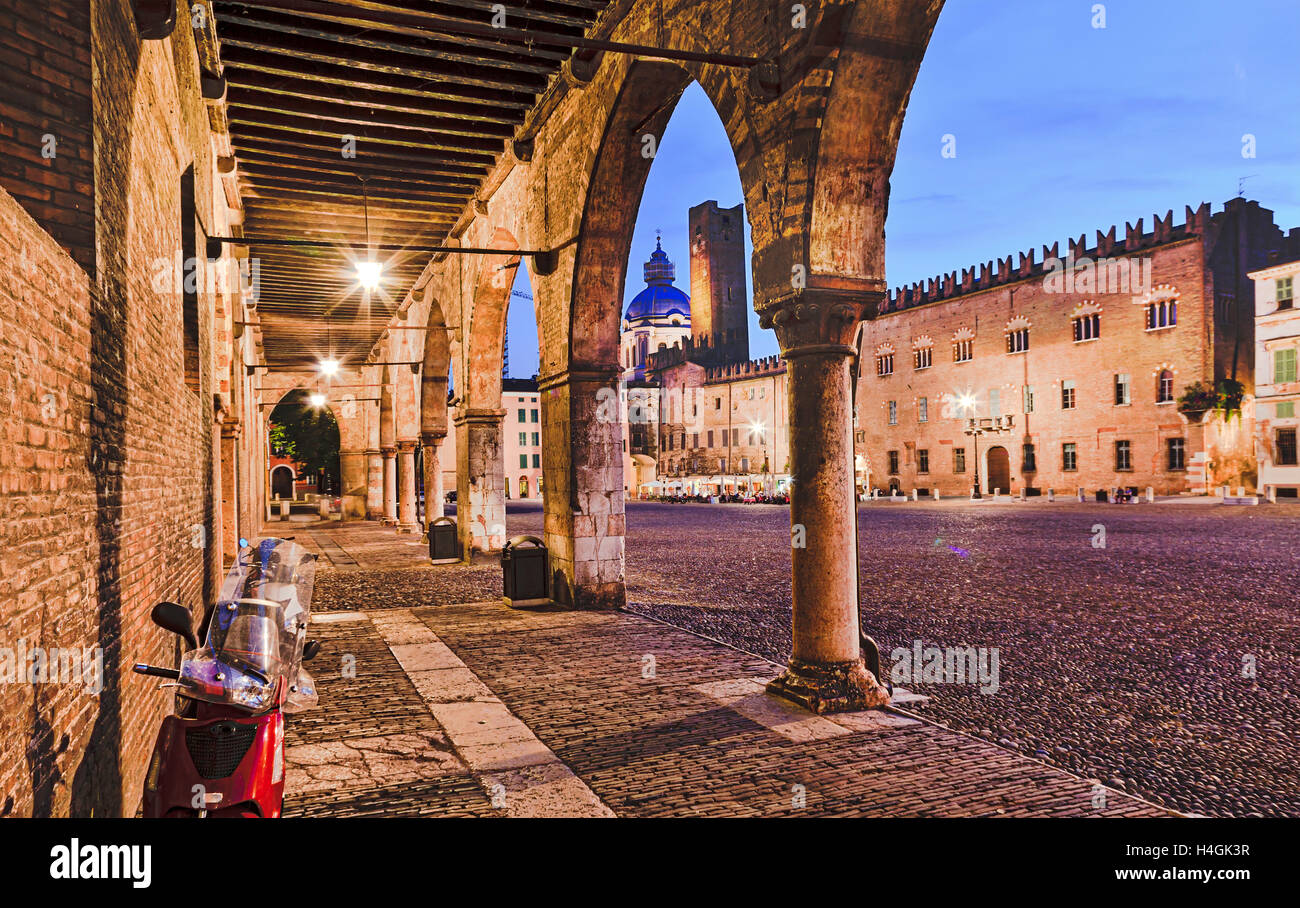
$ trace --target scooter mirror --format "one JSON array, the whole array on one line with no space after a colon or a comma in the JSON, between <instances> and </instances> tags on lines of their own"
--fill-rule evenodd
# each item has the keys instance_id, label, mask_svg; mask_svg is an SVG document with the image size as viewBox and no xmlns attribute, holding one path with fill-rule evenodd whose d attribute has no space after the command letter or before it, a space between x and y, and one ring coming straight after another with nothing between
<instances>
[{"instance_id":1,"label":"scooter mirror","mask_svg":"<svg viewBox=\"0 0 1300 908\"><path fill-rule=\"evenodd\" d=\"M151 618L156 625L180 636L185 640L191 649L198 649L197 639L192 628L192 622L189 610L179 604L172 602L163 601L156 604L151 613Z\"/></svg>"},{"instance_id":2,"label":"scooter mirror","mask_svg":"<svg viewBox=\"0 0 1300 908\"><path fill-rule=\"evenodd\" d=\"M305 642L303 649L302 661L308 661L314 658L320 652L320 645L319 641L312 639Z\"/></svg>"}]
</instances>

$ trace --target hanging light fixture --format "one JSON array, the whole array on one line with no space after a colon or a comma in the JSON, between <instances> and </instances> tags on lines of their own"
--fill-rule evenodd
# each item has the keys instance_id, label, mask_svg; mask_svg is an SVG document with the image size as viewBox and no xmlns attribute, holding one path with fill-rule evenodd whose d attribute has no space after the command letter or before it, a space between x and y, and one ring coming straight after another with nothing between
<instances>
[{"instance_id":1,"label":"hanging light fixture","mask_svg":"<svg viewBox=\"0 0 1300 908\"><path fill-rule=\"evenodd\" d=\"M358 281L364 290L371 291L378 289L382 276L382 263L375 260L373 247L371 246L368 213L368 195L365 176L359 176L363 191L363 198L367 253L367 259L356 261L356 272Z\"/></svg>"},{"instance_id":2,"label":"hanging light fixture","mask_svg":"<svg viewBox=\"0 0 1300 908\"><path fill-rule=\"evenodd\" d=\"M319 409L325 406L327 400L325 394L318 392L310 394L309 401L312 407Z\"/></svg>"},{"instance_id":3,"label":"hanging light fixture","mask_svg":"<svg viewBox=\"0 0 1300 908\"><path fill-rule=\"evenodd\" d=\"M319 368L322 374L327 377L332 377L338 373L340 366L340 361L333 356L329 319L327 315L326 319L327 325L327 355L320 360L319 364Z\"/></svg>"}]
</instances>

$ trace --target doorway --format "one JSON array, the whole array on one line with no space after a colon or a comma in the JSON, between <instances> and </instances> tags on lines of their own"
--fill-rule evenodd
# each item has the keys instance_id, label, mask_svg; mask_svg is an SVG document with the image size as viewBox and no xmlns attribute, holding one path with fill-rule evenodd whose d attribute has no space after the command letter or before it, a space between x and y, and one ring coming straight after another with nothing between
<instances>
[{"instance_id":1,"label":"doorway","mask_svg":"<svg viewBox=\"0 0 1300 908\"><path fill-rule=\"evenodd\" d=\"M1000 446L994 446L987 451L987 489L990 493L995 489L1009 493L1011 484L1011 476L1009 455L1007 450Z\"/></svg>"}]
</instances>

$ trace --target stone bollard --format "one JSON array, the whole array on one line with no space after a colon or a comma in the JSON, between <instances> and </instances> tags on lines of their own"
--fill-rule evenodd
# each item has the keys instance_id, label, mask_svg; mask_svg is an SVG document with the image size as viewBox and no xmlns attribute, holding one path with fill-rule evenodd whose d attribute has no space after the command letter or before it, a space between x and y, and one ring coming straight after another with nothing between
<instances>
[{"instance_id":1,"label":"stone bollard","mask_svg":"<svg viewBox=\"0 0 1300 908\"><path fill-rule=\"evenodd\" d=\"M880 490L877 488L872 489L872 500L879 500L880 494Z\"/></svg>"},{"instance_id":2,"label":"stone bollard","mask_svg":"<svg viewBox=\"0 0 1300 908\"><path fill-rule=\"evenodd\" d=\"M320 519L325 520L330 519L330 500L328 496L320 496L318 503L318 511Z\"/></svg>"},{"instance_id":3,"label":"stone bollard","mask_svg":"<svg viewBox=\"0 0 1300 908\"><path fill-rule=\"evenodd\" d=\"M933 500L937 501L940 500L940 493L936 486L932 491Z\"/></svg>"},{"instance_id":4,"label":"stone bollard","mask_svg":"<svg viewBox=\"0 0 1300 908\"><path fill-rule=\"evenodd\" d=\"M1077 495L1078 501L1082 503L1086 501L1085 494L1085 489L1080 486L1077 490Z\"/></svg>"},{"instance_id":5,"label":"stone bollard","mask_svg":"<svg viewBox=\"0 0 1300 908\"><path fill-rule=\"evenodd\" d=\"M912 501L919 501L918 494L918 490L914 488L912 491Z\"/></svg>"},{"instance_id":6,"label":"stone bollard","mask_svg":"<svg viewBox=\"0 0 1300 908\"><path fill-rule=\"evenodd\" d=\"M1152 486L1147 486L1145 498L1148 503L1154 503L1154 490Z\"/></svg>"},{"instance_id":7,"label":"stone bollard","mask_svg":"<svg viewBox=\"0 0 1300 908\"><path fill-rule=\"evenodd\" d=\"M1236 496L1234 497L1242 498L1246 497L1246 492L1244 486L1238 486L1236 490Z\"/></svg>"},{"instance_id":8,"label":"stone bollard","mask_svg":"<svg viewBox=\"0 0 1300 908\"><path fill-rule=\"evenodd\" d=\"M1271 485L1266 487L1266 500L1271 503L1276 503L1277 500L1276 487Z\"/></svg>"},{"instance_id":9,"label":"stone bollard","mask_svg":"<svg viewBox=\"0 0 1300 908\"><path fill-rule=\"evenodd\" d=\"M279 499L279 516L282 521L288 521L290 512L290 501L287 499Z\"/></svg>"},{"instance_id":10,"label":"stone bollard","mask_svg":"<svg viewBox=\"0 0 1300 908\"><path fill-rule=\"evenodd\" d=\"M1049 487L1046 491L1047 501L1050 503L1055 501L1054 490Z\"/></svg>"},{"instance_id":11,"label":"stone bollard","mask_svg":"<svg viewBox=\"0 0 1300 908\"><path fill-rule=\"evenodd\" d=\"M1227 499L1229 491L1228 486L1225 485L1220 487L1220 492L1219 497L1222 499Z\"/></svg>"},{"instance_id":12,"label":"stone bollard","mask_svg":"<svg viewBox=\"0 0 1300 908\"><path fill-rule=\"evenodd\" d=\"M1028 496L1026 487L1022 487L1019 494L1019 501L1026 501Z\"/></svg>"},{"instance_id":13,"label":"stone bollard","mask_svg":"<svg viewBox=\"0 0 1300 908\"><path fill-rule=\"evenodd\" d=\"M993 500L996 502L999 498L1001 490L996 486L993 491Z\"/></svg>"}]
</instances>

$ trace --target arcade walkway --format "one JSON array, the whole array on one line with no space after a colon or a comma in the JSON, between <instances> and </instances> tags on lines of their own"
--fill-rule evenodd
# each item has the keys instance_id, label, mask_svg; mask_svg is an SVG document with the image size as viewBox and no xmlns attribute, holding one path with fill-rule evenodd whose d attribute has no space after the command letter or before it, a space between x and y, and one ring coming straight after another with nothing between
<instances>
[{"instance_id":1,"label":"arcade walkway","mask_svg":"<svg viewBox=\"0 0 1300 908\"><path fill-rule=\"evenodd\" d=\"M323 646L311 668L319 684L321 707L291 719L287 739L286 815L293 816L782 816L1159 816L1167 810L1094 784L991 745L906 716L876 712L818 717L766 697L761 686L780 671L779 665L675 628L627 613L513 611L500 604L500 570L493 565L428 567L417 539L366 522L293 526L296 540L322 555L312 633Z\"/></svg>"}]
</instances>

